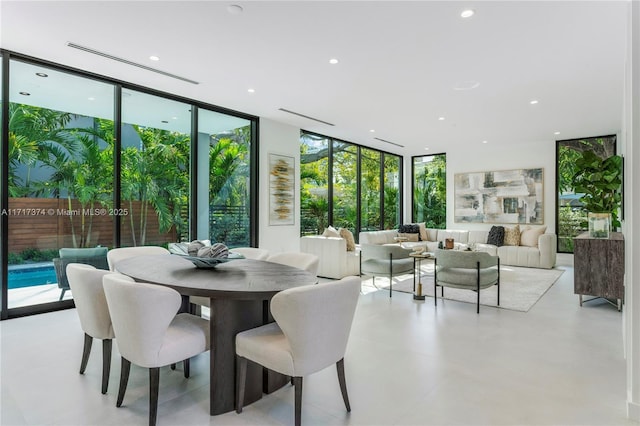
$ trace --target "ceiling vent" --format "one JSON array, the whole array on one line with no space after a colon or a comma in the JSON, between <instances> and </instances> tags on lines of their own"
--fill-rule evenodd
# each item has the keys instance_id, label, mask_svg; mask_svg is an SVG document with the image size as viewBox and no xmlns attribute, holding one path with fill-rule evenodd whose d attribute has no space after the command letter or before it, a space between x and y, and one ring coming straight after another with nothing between
<instances>
[{"instance_id":1,"label":"ceiling vent","mask_svg":"<svg viewBox=\"0 0 640 426\"><path fill-rule=\"evenodd\" d=\"M68 42L66 46L103 57L112 60L153 72L169 77L193 84L197 85L200 84L199 82L183 77L170 73L125 59L103 52L84 46L76 44L72 42Z\"/></svg>"},{"instance_id":2,"label":"ceiling vent","mask_svg":"<svg viewBox=\"0 0 640 426\"><path fill-rule=\"evenodd\" d=\"M335 126L334 124L315 118L299 113L282 108L279 108L279 110L284 112L315 121L321 123L331 126Z\"/></svg>"},{"instance_id":3,"label":"ceiling vent","mask_svg":"<svg viewBox=\"0 0 640 426\"><path fill-rule=\"evenodd\" d=\"M404 145L401 145L387 140L376 137L374 139L379 141L394 145L400 147L404 148Z\"/></svg>"}]
</instances>

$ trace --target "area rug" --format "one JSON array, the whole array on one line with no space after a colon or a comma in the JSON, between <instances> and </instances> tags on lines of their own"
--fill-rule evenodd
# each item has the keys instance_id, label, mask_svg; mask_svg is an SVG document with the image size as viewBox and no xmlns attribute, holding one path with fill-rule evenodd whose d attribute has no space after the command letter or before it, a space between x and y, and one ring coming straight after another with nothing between
<instances>
[{"instance_id":1,"label":"area rug","mask_svg":"<svg viewBox=\"0 0 640 426\"><path fill-rule=\"evenodd\" d=\"M480 303L483 305L524 312L529 311L557 280L564 271L559 269L542 269L507 266L501 266L500 307L496 305L497 286L481 290ZM474 291L451 288L444 288L444 298L469 303L476 303L477 297ZM422 268L423 274L422 278L423 294L432 298L434 290L433 285L433 262L423 262ZM394 277L393 290L408 293L413 293L413 275L404 275L399 282ZM375 280L380 289L388 291L388 279L381 277ZM362 283L368 286L372 284L371 278ZM438 297L440 297L440 289L438 289Z\"/></svg>"}]
</instances>

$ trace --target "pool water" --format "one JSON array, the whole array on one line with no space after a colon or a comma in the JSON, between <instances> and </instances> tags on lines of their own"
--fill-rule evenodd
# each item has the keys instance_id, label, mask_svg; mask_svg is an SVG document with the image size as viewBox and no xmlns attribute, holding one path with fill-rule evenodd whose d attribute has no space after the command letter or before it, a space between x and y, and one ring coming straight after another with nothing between
<instances>
[{"instance_id":1,"label":"pool water","mask_svg":"<svg viewBox=\"0 0 640 426\"><path fill-rule=\"evenodd\" d=\"M8 272L8 288L11 289L27 287L40 285L57 283L57 279L54 268L51 264L51 266L38 266L15 269L10 269Z\"/></svg>"}]
</instances>

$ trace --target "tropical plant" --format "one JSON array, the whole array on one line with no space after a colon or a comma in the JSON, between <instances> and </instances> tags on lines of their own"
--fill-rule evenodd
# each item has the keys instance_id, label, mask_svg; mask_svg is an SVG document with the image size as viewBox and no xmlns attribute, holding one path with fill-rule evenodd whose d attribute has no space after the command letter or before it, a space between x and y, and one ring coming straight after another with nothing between
<instances>
[{"instance_id":1,"label":"tropical plant","mask_svg":"<svg viewBox=\"0 0 640 426\"><path fill-rule=\"evenodd\" d=\"M612 218L612 227L616 228L622 226L617 216L621 205L622 197L620 190L622 183L622 157L618 155L613 155L603 159L590 149L582 153L581 157L576 160L577 171L573 178L573 185L575 192L583 194L580 200L587 211L594 213L610 213Z\"/></svg>"},{"instance_id":2,"label":"tropical plant","mask_svg":"<svg viewBox=\"0 0 640 426\"><path fill-rule=\"evenodd\" d=\"M425 222L428 228L439 228L444 229L446 226L446 155L432 155L430 161L420 164L420 168L416 167L416 173L414 177L413 212L413 217L416 222Z\"/></svg>"},{"instance_id":3,"label":"tropical plant","mask_svg":"<svg viewBox=\"0 0 640 426\"><path fill-rule=\"evenodd\" d=\"M31 181L31 170L42 165L49 166L55 169L55 165L64 162L75 150L75 142L65 127L71 119L71 114L24 104L14 103L9 103L9 174L8 183L9 197L21 197L40 194L47 187ZM21 167L27 168L23 173L20 169Z\"/></svg>"}]
</instances>

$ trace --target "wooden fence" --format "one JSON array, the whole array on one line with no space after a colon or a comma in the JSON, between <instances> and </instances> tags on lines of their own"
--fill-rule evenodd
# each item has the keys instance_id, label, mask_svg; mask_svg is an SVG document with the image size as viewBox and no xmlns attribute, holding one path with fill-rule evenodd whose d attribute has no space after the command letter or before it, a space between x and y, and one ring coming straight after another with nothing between
<instances>
[{"instance_id":1,"label":"wooden fence","mask_svg":"<svg viewBox=\"0 0 640 426\"><path fill-rule=\"evenodd\" d=\"M130 219L132 215L136 232L139 236L141 202L133 201L133 211L117 211L97 205L92 211L82 211L80 204L73 199L70 207L67 199L33 198L9 198L9 208L7 212L1 212L8 215L8 240L10 253L17 253L29 248L41 250L65 247L74 247L73 240L72 224L75 229L75 234L79 237L83 219L87 230L91 221L91 231L88 246L100 245L109 247L113 247L114 215L121 215L121 246L133 246L133 241L130 223ZM161 245L168 242L178 241L174 227L168 233L160 233L158 218L154 210L149 208L147 219L145 245ZM129 209L128 201L126 204L123 208ZM137 245L142 245L138 239Z\"/></svg>"}]
</instances>

